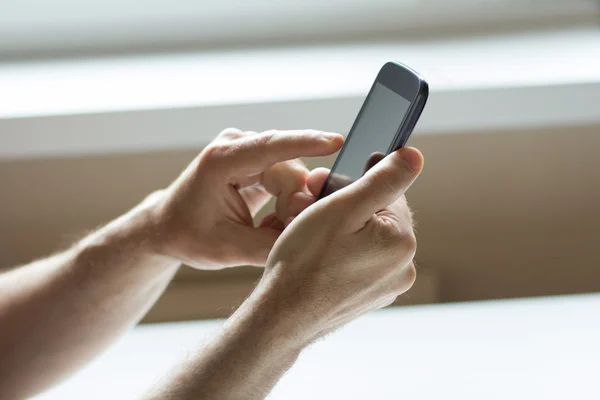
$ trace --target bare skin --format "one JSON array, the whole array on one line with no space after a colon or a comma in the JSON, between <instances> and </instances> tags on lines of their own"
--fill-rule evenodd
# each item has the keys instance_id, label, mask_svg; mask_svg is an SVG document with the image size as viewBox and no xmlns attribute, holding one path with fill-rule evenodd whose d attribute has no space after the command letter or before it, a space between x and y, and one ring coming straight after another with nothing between
<instances>
[{"instance_id":1,"label":"bare skin","mask_svg":"<svg viewBox=\"0 0 600 400\"><path fill-rule=\"evenodd\" d=\"M264 265L271 248L283 228L283 222L271 215L260 228L253 227L252 217L273 194L277 195L277 208L282 219L293 217L315 199L305 194L308 171L294 158L332 154L342 146L342 135L308 131L272 132L257 134L230 129L223 132L204 152L200 154L169 188L152 194L137 207L59 254L0 274L0 399L17 399L29 397L62 380L101 352L142 317L161 294L183 261L199 268L222 268L235 265ZM235 146L244 148L228 164L236 169L235 180L225 181L220 173L225 166L205 166L208 155ZM287 138L287 148L280 150L268 142L274 136ZM279 150L282 155L278 158L270 154ZM288 160L273 167L276 162Z\"/></svg>"},{"instance_id":2,"label":"bare skin","mask_svg":"<svg viewBox=\"0 0 600 400\"><path fill-rule=\"evenodd\" d=\"M402 195L422 168L422 155L410 147L384 159L358 181L313 205L328 172L321 169L310 172L294 159L303 156L323 156L337 151L344 140L340 135L312 131L267 132L261 134L230 129L222 132L167 189L154 193L134 209L60 254L0 275L0 398L25 399L62 379L95 356L139 320L160 295L182 262L198 268L221 268L239 265L266 265L265 274L254 292L226 323L221 334L148 393L149 398L197 399L263 398L305 347L321 336L364 313L391 303L396 296L409 288L416 276L412 262L416 244L409 210ZM266 217L258 227L253 226L252 217L272 195L277 196L276 212Z\"/></svg>"},{"instance_id":3,"label":"bare skin","mask_svg":"<svg viewBox=\"0 0 600 400\"><path fill-rule=\"evenodd\" d=\"M411 215L403 194L417 177L423 166L423 157L416 149L405 148L388 156L367 172L364 177L307 208L286 228L271 250L262 280L252 294L226 323L218 337L187 360L149 394L149 399L263 399L279 379L293 364L303 349L319 338L361 315L392 303L397 296L410 288L416 276L413 260L416 248ZM309 176L308 187L315 196L323 185L324 170Z\"/></svg>"}]
</instances>

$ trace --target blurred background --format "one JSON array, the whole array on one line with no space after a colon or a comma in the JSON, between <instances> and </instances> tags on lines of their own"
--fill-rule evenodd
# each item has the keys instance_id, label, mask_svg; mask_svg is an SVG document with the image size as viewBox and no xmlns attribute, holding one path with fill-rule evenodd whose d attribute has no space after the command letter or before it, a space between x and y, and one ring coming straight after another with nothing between
<instances>
[{"instance_id":1,"label":"blurred background","mask_svg":"<svg viewBox=\"0 0 600 400\"><path fill-rule=\"evenodd\" d=\"M398 60L415 68L430 81L431 98L410 142L424 153L427 167L407 195L417 219L419 277L413 289L397 301L403 305L600 291L600 251L597 243L600 218L600 2L589 0L328 0L248 1L162 0L46 1L4 0L0 4L0 268L8 268L54 252L134 206L150 192L166 186L220 130L232 126L247 130L310 128L347 132L379 68L387 60ZM187 320L228 315L246 297L260 277L261 269L245 268L203 273L184 267L145 321ZM306 160L309 167L330 166L334 158Z\"/></svg>"}]
</instances>

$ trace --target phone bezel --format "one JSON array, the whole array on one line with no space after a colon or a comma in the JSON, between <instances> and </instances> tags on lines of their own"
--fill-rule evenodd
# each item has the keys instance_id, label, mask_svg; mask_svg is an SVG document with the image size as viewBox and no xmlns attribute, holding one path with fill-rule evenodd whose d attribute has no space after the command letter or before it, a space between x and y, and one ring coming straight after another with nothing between
<instances>
[{"instance_id":1,"label":"phone bezel","mask_svg":"<svg viewBox=\"0 0 600 400\"><path fill-rule=\"evenodd\" d=\"M357 115L347 136L346 140L333 165L330 171L335 171L340 159L342 158L348 141L353 133L357 123L360 119L376 85L378 83L386 87L410 102L410 106L386 152L386 155L405 145L409 138L423 110L427 100L429 92L428 85L424 78L411 68L401 63L394 61L389 61L383 65L371 87ZM329 176L322 188L318 198L322 198L329 182Z\"/></svg>"}]
</instances>

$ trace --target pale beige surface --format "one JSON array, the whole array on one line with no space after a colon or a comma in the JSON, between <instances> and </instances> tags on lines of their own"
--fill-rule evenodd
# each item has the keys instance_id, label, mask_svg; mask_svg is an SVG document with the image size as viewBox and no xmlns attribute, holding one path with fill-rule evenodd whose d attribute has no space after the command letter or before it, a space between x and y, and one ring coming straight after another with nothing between
<instances>
[{"instance_id":1,"label":"pale beige surface","mask_svg":"<svg viewBox=\"0 0 600 400\"><path fill-rule=\"evenodd\" d=\"M422 274L428 272L436 283L424 298L452 301L592 291L600 291L600 253L597 247L597 227L600 223L600 157L600 127L565 127L525 132L482 132L462 134L415 136L410 142L425 153L426 166L422 176L407 195L416 214L419 243L417 258ZM199 149L184 151L39 160L4 161L0 163L2 194L0 198L0 263L5 267L28 261L67 245L86 231L112 218L132 206L151 190L165 186L192 159ZM208 309L206 316L219 315L228 302L236 303L243 299L259 276L259 270L249 270L206 273L182 270L171 291L157 307L154 318L159 320L168 304L214 301L215 307ZM191 285L196 281L205 288L208 282L226 282L224 292L214 288L197 295ZM195 314L187 309L174 317L185 318ZM329 164L332 160L321 160L310 164Z\"/></svg>"},{"instance_id":2,"label":"pale beige surface","mask_svg":"<svg viewBox=\"0 0 600 400\"><path fill-rule=\"evenodd\" d=\"M418 400L449 399L472 400L491 399L596 400L600 398L600 388L597 377L600 366L600 316L600 294L588 294L529 299L519 299L396 308L373 312L355 321L320 340L304 351L298 361L276 386L269 400L337 399L351 400L378 399L405 399ZM148 383L157 381L209 339L217 334L222 321L207 320L181 323L151 324L135 328L99 357L70 379L34 400L83 399L87 400L124 399L138 398L148 388Z\"/></svg>"}]
</instances>

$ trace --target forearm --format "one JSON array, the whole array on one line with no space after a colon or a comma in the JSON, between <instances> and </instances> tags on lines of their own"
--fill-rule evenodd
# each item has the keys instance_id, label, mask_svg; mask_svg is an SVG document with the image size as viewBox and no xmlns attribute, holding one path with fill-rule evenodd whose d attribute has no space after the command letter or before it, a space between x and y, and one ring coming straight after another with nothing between
<instances>
[{"instance_id":1,"label":"forearm","mask_svg":"<svg viewBox=\"0 0 600 400\"><path fill-rule=\"evenodd\" d=\"M138 208L114 221L62 253L0 275L0 398L22 398L39 392L72 372L99 353L124 331L138 322L163 291L178 267L178 263L153 253L148 245L144 213Z\"/></svg>"},{"instance_id":2,"label":"forearm","mask_svg":"<svg viewBox=\"0 0 600 400\"><path fill-rule=\"evenodd\" d=\"M264 399L277 382L294 363L309 341L302 339L307 336L298 334L297 327L282 320L280 305L276 303L277 298L259 287L225 324L218 336L202 347L155 387L146 399L161 400L176 399L180 400L205 399Z\"/></svg>"}]
</instances>

